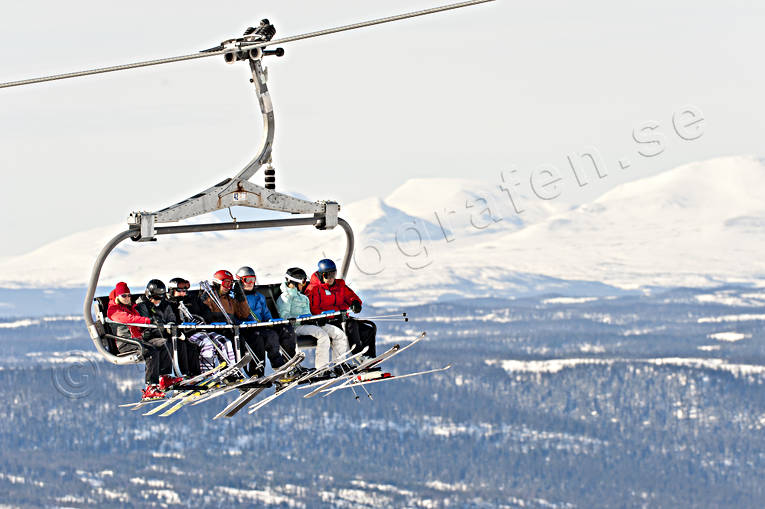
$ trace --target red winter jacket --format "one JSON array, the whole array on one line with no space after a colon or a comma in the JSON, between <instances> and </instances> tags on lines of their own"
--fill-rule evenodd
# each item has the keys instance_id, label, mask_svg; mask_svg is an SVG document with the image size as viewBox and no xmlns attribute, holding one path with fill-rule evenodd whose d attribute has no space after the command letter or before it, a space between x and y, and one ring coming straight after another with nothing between
<instances>
[{"instance_id":1,"label":"red winter jacket","mask_svg":"<svg viewBox=\"0 0 765 509\"><path fill-rule=\"evenodd\" d=\"M314 273L311 277L310 282L305 292L310 301L310 307L312 314L318 314L330 310L343 311L348 309L353 301L362 302L358 295L349 288L342 279L336 279L333 285L329 286L319 279L318 273Z\"/></svg>"},{"instance_id":2,"label":"red winter jacket","mask_svg":"<svg viewBox=\"0 0 765 509\"><path fill-rule=\"evenodd\" d=\"M124 323L133 323L148 324L152 322L149 318L139 315L135 305L128 306L118 303L116 299L119 294L130 293L129 289L125 283L118 283L115 289L110 292L109 297L109 303L107 311L107 317L115 322ZM133 327L129 327L131 338L138 339L142 339L142 329L139 327Z\"/></svg>"}]
</instances>

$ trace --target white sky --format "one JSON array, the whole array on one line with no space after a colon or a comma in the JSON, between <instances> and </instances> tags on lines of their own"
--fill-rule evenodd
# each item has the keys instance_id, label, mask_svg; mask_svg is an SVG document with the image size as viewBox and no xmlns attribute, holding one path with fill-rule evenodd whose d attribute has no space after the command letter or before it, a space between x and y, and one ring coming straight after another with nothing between
<instances>
[{"instance_id":1,"label":"white sky","mask_svg":"<svg viewBox=\"0 0 765 509\"><path fill-rule=\"evenodd\" d=\"M595 145L608 163L610 177L564 198L581 202L614 185L695 160L730 154L761 154L765 123L765 73L761 52L765 44L765 4L753 2L668 2L560 1L518 2L499 0L495 3L289 44L285 58L267 60L277 123L274 155L278 188L296 190L312 199L334 199L346 203L370 196L384 196L411 177L464 177L498 183L500 171L517 168L524 174L549 163L565 171L567 153ZM232 66L214 58L0 91L0 207L4 240L0 257L20 254L72 232L123 221L131 210L161 209L236 173L255 154L262 124L245 63ZM35 1L7 3L0 18L0 82L187 53L210 47L267 17L276 25L278 37L449 3L450 0L363 2L349 0L232 2L182 1L113 3L75 0L69 2ZM670 127L673 111L690 104L704 112L704 135L696 141L681 141ZM664 153L652 158L639 157L631 130L646 121L658 122L666 139ZM627 155L634 165L619 171L616 161Z\"/></svg>"}]
</instances>

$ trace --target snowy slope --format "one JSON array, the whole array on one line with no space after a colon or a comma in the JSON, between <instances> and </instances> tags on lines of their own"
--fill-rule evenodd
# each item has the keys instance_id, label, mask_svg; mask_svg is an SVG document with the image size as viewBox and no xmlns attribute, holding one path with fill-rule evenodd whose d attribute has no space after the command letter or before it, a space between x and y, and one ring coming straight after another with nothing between
<instances>
[{"instance_id":1,"label":"snowy slope","mask_svg":"<svg viewBox=\"0 0 765 509\"><path fill-rule=\"evenodd\" d=\"M765 163L753 157L728 157L690 164L612 189L594 202L571 209L566 203L531 202L520 218L490 185L455 179L412 179L384 199L371 198L344 205L340 214L352 223L356 236L356 255L348 279L364 296L378 303L422 302L455 297L513 296L549 292L577 295L596 295L649 286L705 285L726 282L765 282L765 263L758 254L765 252L765 205L760 195L765 186ZM307 226L303 228L198 234L163 238L154 243L123 243L106 264L100 281L106 286L122 279L139 288L151 277L169 278L179 274L195 281L209 278L218 267L233 270L244 264L255 266L261 281L277 281L286 267L298 265L310 271L318 258L331 257L339 262L345 248L342 231L321 232ZM0 260L0 287L68 287L85 285L96 255L109 238L125 228L122 224L69 235L28 254ZM440 224L433 211L452 210L449 226Z\"/></svg>"},{"instance_id":2,"label":"snowy slope","mask_svg":"<svg viewBox=\"0 0 765 509\"><path fill-rule=\"evenodd\" d=\"M476 251L496 250L522 271L541 272L554 277L591 279L623 287L654 285L702 285L718 282L747 282L765 278L765 262L760 255L765 247L765 201L761 198L765 185L765 165L761 159L746 157L730 157L689 164L655 176L626 184L612 190L593 202L520 231L476 246Z\"/></svg>"}]
</instances>

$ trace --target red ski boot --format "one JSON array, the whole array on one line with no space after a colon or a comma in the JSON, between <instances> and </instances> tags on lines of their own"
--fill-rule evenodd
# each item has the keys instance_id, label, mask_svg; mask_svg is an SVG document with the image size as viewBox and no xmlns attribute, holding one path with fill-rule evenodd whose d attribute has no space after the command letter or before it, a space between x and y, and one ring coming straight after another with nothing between
<instances>
[{"instance_id":1,"label":"red ski boot","mask_svg":"<svg viewBox=\"0 0 765 509\"><path fill-rule=\"evenodd\" d=\"M165 393L160 390L157 384L153 384L147 386L142 393L142 401L147 401L161 399L165 399Z\"/></svg>"},{"instance_id":2,"label":"red ski boot","mask_svg":"<svg viewBox=\"0 0 765 509\"><path fill-rule=\"evenodd\" d=\"M161 375L158 386L159 390L163 392L180 382L185 378L181 377L174 377L170 375Z\"/></svg>"}]
</instances>

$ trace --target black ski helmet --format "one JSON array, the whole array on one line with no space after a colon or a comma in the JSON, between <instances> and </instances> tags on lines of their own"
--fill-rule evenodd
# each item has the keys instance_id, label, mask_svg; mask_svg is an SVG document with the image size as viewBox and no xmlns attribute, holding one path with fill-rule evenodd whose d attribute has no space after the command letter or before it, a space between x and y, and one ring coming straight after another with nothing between
<instances>
[{"instance_id":1,"label":"black ski helmet","mask_svg":"<svg viewBox=\"0 0 765 509\"><path fill-rule=\"evenodd\" d=\"M168 284L168 297L171 301L175 302L181 298L177 293L179 289L187 291L190 289L190 282L183 278L179 277L175 277L170 280Z\"/></svg>"},{"instance_id":2,"label":"black ski helmet","mask_svg":"<svg viewBox=\"0 0 765 509\"><path fill-rule=\"evenodd\" d=\"M285 279L287 285L301 283L301 284L306 283L307 279L307 275L305 271L298 267L293 267L286 270Z\"/></svg>"},{"instance_id":3,"label":"black ski helmet","mask_svg":"<svg viewBox=\"0 0 765 509\"><path fill-rule=\"evenodd\" d=\"M175 277L170 280L167 288L169 291L176 290L181 286L183 286L187 289L190 288L190 282L183 278L179 277Z\"/></svg>"},{"instance_id":4,"label":"black ski helmet","mask_svg":"<svg viewBox=\"0 0 765 509\"><path fill-rule=\"evenodd\" d=\"M164 283L160 280L156 279L152 279L146 286L145 295L147 299L156 298L161 299L165 297L166 291L166 287Z\"/></svg>"}]
</instances>

